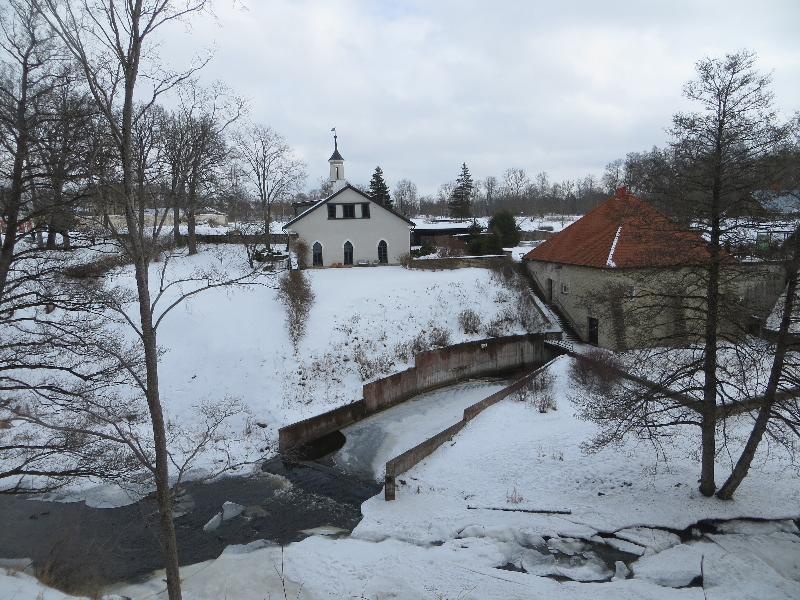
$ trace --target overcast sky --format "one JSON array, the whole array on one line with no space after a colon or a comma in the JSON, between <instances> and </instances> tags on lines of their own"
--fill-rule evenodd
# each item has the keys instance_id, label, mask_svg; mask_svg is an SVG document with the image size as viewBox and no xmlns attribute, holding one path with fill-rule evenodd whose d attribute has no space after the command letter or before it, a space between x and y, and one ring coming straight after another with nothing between
<instances>
[{"instance_id":1,"label":"overcast sky","mask_svg":"<svg viewBox=\"0 0 800 600\"><path fill-rule=\"evenodd\" d=\"M332 152L331 127L336 126L348 180L366 184L376 164L381 166L391 187L401 178L412 179L424 193L434 193L441 182L455 179L464 160L475 178L499 176L509 167L522 167L532 175L544 169L556 180L601 173L606 163L628 152L663 144L672 113L686 107L680 93L698 58L748 48L758 52L760 69L773 72L777 106L787 115L800 108L800 0L639 0L487 1L449 0L247 0L243 9L230 0L215 0L215 17L194 18L190 29L174 30L163 46L164 58L177 66L209 48L214 58L201 75L205 83L221 80L250 101L252 119L280 131L308 164L309 187L327 175L327 160Z\"/></svg>"}]
</instances>

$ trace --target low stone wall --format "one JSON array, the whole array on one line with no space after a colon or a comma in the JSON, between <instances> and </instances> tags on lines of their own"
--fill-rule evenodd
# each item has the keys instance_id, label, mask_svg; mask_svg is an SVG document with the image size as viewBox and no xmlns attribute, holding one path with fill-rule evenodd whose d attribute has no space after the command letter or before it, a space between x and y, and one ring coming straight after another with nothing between
<instances>
[{"instance_id":1,"label":"low stone wall","mask_svg":"<svg viewBox=\"0 0 800 600\"><path fill-rule=\"evenodd\" d=\"M501 256L465 257L418 259L414 259L410 261L409 267L413 269L430 270L451 270L470 267L485 268L491 268L495 265L510 262L510 257L503 255Z\"/></svg>"},{"instance_id":2,"label":"low stone wall","mask_svg":"<svg viewBox=\"0 0 800 600\"><path fill-rule=\"evenodd\" d=\"M498 337L458 344L415 354L415 366L407 370L367 384L363 388L363 399L370 414L390 407L420 393L461 381L466 378L509 372L532 365L544 363L553 357L553 349L543 344L547 339L559 339L560 333L550 334L534 334Z\"/></svg>"},{"instance_id":3,"label":"low stone wall","mask_svg":"<svg viewBox=\"0 0 800 600\"><path fill-rule=\"evenodd\" d=\"M385 469L385 483L384 492L385 500L390 501L394 500L396 496L396 480L397 476L407 471L429 456L443 444L447 442L462 430L464 426L484 410L523 388L556 358L554 356L550 361L518 379L503 389L464 409L462 420L458 422L387 462ZM561 349L553 348L553 354L561 353Z\"/></svg>"},{"instance_id":4,"label":"low stone wall","mask_svg":"<svg viewBox=\"0 0 800 600\"><path fill-rule=\"evenodd\" d=\"M341 429L364 418L369 414L362 399L358 401L339 407L325 413L320 414L279 429L279 451L283 452L320 438L328 434Z\"/></svg>"},{"instance_id":5,"label":"low stone wall","mask_svg":"<svg viewBox=\"0 0 800 600\"><path fill-rule=\"evenodd\" d=\"M557 350L544 343L548 340L560 339L560 333L507 336L463 343L416 354L414 367L364 385L362 391L364 399L282 428L279 433L279 451L283 452L316 439L404 401L420 393L461 381L466 378L503 373L546 362L556 356Z\"/></svg>"}]
</instances>

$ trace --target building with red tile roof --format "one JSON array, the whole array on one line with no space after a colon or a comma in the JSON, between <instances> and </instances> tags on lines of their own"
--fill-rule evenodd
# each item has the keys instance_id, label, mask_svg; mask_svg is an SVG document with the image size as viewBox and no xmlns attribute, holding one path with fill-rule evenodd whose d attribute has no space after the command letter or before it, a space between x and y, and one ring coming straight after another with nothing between
<instances>
[{"instance_id":1,"label":"building with red tile roof","mask_svg":"<svg viewBox=\"0 0 800 600\"><path fill-rule=\"evenodd\" d=\"M612 349L671 344L693 336L701 324L707 277L705 273L711 257L709 246L700 233L683 228L622 187L608 200L524 256L523 260L545 300L564 321L563 325L584 341ZM725 252L722 257L729 294L740 301L751 315L764 312L773 304L784 284L780 269L763 268L758 273L749 265L739 264Z\"/></svg>"},{"instance_id":2,"label":"building with red tile roof","mask_svg":"<svg viewBox=\"0 0 800 600\"><path fill-rule=\"evenodd\" d=\"M605 269L610 268L618 269L687 266L695 266L707 263L710 255L706 243L698 233L682 229L661 213L625 189L621 187L614 196L552 238L544 242L524 257L525 261L540 261Z\"/></svg>"}]
</instances>

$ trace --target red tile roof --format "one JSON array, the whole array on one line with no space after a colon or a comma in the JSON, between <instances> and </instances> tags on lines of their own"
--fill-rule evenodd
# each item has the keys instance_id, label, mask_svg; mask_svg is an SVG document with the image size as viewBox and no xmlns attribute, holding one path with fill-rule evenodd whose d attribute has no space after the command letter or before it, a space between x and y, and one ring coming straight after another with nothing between
<instances>
[{"instance_id":1,"label":"red tile roof","mask_svg":"<svg viewBox=\"0 0 800 600\"><path fill-rule=\"evenodd\" d=\"M620 188L615 195L568 227L525 255L524 260L550 262L600 268L635 268L689 266L708 263L709 255L708 246L698 233L682 229L662 214L624 188Z\"/></svg>"}]
</instances>

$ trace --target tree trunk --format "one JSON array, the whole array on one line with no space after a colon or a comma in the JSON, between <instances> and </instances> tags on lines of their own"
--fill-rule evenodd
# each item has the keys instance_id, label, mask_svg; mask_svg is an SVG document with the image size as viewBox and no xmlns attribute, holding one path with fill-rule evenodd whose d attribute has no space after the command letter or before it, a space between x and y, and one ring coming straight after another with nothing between
<instances>
[{"instance_id":1,"label":"tree trunk","mask_svg":"<svg viewBox=\"0 0 800 600\"><path fill-rule=\"evenodd\" d=\"M266 201L262 203L263 213L265 228L265 241L267 252L271 252L271 237L270 225L271 219L270 208L270 203Z\"/></svg>"},{"instance_id":2,"label":"tree trunk","mask_svg":"<svg viewBox=\"0 0 800 600\"><path fill-rule=\"evenodd\" d=\"M191 204L187 211L188 239L189 256L197 254L196 227L196 219L194 206Z\"/></svg>"},{"instance_id":3,"label":"tree trunk","mask_svg":"<svg viewBox=\"0 0 800 600\"><path fill-rule=\"evenodd\" d=\"M4 209L5 227L5 234L0 251L0 301L2 301L14 256L17 234L18 236L20 210L22 206L23 188L23 175L28 156L29 146L28 122L26 116L29 76L29 68L27 63L23 63L20 81L20 100L16 106L15 123L17 131L17 137L9 193Z\"/></svg>"},{"instance_id":4,"label":"tree trunk","mask_svg":"<svg viewBox=\"0 0 800 600\"><path fill-rule=\"evenodd\" d=\"M158 507L162 549L166 568L168 597L172 600L181 600L181 593L178 551L172 512L172 498L168 474L168 452L163 411L160 399L158 373L158 353L156 332L153 328L148 278L148 259L142 255L136 263L136 276L145 359L147 387L146 396L151 421L156 458L155 471L156 495Z\"/></svg>"},{"instance_id":5,"label":"tree trunk","mask_svg":"<svg viewBox=\"0 0 800 600\"><path fill-rule=\"evenodd\" d=\"M52 250L56 248L56 233L54 222L53 224L54 219L51 217L50 221L48 225L48 230L46 244L46 249Z\"/></svg>"},{"instance_id":6,"label":"tree trunk","mask_svg":"<svg viewBox=\"0 0 800 600\"><path fill-rule=\"evenodd\" d=\"M181 246L180 223L180 209L177 205L177 200L176 204L173 208L173 233L174 241L176 246Z\"/></svg>"},{"instance_id":7,"label":"tree trunk","mask_svg":"<svg viewBox=\"0 0 800 600\"><path fill-rule=\"evenodd\" d=\"M134 91L141 51L141 41L138 37L138 26L142 16L138 5L131 16L134 29L132 37L135 41L129 51L129 61L126 67L124 100L121 117L121 138L119 144L125 202L125 214L132 254L134 259L141 326L141 338L144 346L146 377L146 395L152 428L156 463L155 471L156 496L159 509L160 533L167 580L168 600L182 600L181 586L177 544L172 516L171 492L168 479L168 455L165 426L159 392L158 369L158 354L156 332L153 326L151 298L149 292L149 251L145 243L145 228L143 220L144 205L140 202L138 218L136 212L137 191L134 185L135 174L132 139L134 104Z\"/></svg>"},{"instance_id":8,"label":"tree trunk","mask_svg":"<svg viewBox=\"0 0 800 600\"><path fill-rule=\"evenodd\" d=\"M755 423L745 446L730 475L718 492L717 497L724 500L730 500L748 473L761 440L768 426L777 393L781 375L783 371L787 346L789 342L789 330L794 310L795 296L797 290L798 274L796 265L798 248L796 246L788 278L786 294L783 305L783 311L770 377L763 397L764 401L759 410ZM795 245L800 241L796 234Z\"/></svg>"}]
</instances>

